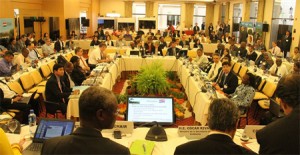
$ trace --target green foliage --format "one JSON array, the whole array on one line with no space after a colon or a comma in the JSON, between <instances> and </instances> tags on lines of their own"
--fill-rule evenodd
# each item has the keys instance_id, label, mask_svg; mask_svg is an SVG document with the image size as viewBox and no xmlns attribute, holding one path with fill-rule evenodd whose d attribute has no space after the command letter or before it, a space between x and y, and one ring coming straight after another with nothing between
<instances>
[{"instance_id":1,"label":"green foliage","mask_svg":"<svg viewBox=\"0 0 300 155\"><path fill-rule=\"evenodd\" d=\"M156 94L161 95L166 94L170 87L166 80L166 73L163 68L162 65L162 63L158 61L156 61L151 64L144 67L142 67L141 71L137 74L136 78L137 90L140 95L145 95Z\"/></svg>"},{"instance_id":2,"label":"green foliage","mask_svg":"<svg viewBox=\"0 0 300 155\"><path fill-rule=\"evenodd\" d=\"M173 71L167 71L166 74L167 78L172 81L175 81L176 77L176 73Z\"/></svg>"},{"instance_id":3,"label":"green foliage","mask_svg":"<svg viewBox=\"0 0 300 155\"><path fill-rule=\"evenodd\" d=\"M185 98L185 94L182 92L170 92L170 94L172 94L175 98L180 99L184 99Z\"/></svg>"},{"instance_id":4,"label":"green foliage","mask_svg":"<svg viewBox=\"0 0 300 155\"><path fill-rule=\"evenodd\" d=\"M118 104L121 103L126 103L127 101L127 95L125 94L126 95L119 94L115 96L117 97L115 98L117 98Z\"/></svg>"}]
</instances>

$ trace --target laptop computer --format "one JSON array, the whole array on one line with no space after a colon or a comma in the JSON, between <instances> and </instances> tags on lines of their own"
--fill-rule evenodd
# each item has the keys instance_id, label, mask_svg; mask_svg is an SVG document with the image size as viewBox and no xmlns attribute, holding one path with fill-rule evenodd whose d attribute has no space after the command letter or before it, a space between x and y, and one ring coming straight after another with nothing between
<instances>
[{"instance_id":1,"label":"laptop computer","mask_svg":"<svg viewBox=\"0 0 300 155\"><path fill-rule=\"evenodd\" d=\"M271 98L270 101L269 111L275 116L275 117L280 118L285 116L283 112L282 113L280 105L276 102L276 100Z\"/></svg>"},{"instance_id":2,"label":"laptop computer","mask_svg":"<svg viewBox=\"0 0 300 155\"><path fill-rule=\"evenodd\" d=\"M17 64L11 67L11 74L14 74L19 71L17 69L18 65Z\"/></svg>"},{"instance_id":3,"label":"laptop computer","mask_svg":"<svg viewBox=\"0 0 300 155\"><path fill-rule=\"evenodd\" d=\"M46 139L55 138L53 137L58 137L71 134L72 133L74 128L75 122L71 120L49 119L43 119L43 117L40 121L38 126L37 126L33 140L33 142L23 151L23 155L33 155L37 154L40 155L43 144Z\"/></svg>"},{"instance_id":4,"label":"laptop computer","mask_svg":"<svg viewBox=\"0 0 300 155\"><path fill-rule=\"evenodd\" d=\"M37 91L37 89L34 93L33 92L31 96L28 96L24 97L24 95L21 100L17 101L17 103L23 103L27 104L31 102L30 101L34 100L34 96L36 95Z\"/></svg>"}]
</instances>

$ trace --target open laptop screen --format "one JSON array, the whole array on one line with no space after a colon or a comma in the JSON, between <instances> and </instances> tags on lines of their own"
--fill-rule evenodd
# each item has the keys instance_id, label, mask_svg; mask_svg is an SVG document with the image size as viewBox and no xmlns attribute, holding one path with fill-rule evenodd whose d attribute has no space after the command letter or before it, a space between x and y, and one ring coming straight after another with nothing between
<instances>
[{"instance_id":1,"label":"open laptop screen","mask_svg":"<svg viewBox=\"0 0 300 155\"><path fill-rule=\"evenodd\" d=\"M74 126L74 121L70 120L66 120L50 119L42 119L39 124L36 130L36 132L33 140L36 141L43 141L50 138L62 136L71 134L73 132Z\"/></svg>"},{"instance_id":2,"label":"open laptop screen","mask_svg":"<svg viewBox=\"0 0 300 155\"><path fill-rule=\"evenodd\" d=\"M135 123L135 124L139 124L150 123L155 121L159 124L164 125L171 125L173 124L175 119L174 117L173 102L173 98L169 97L143 97L130 96L128 99L127 118L126 116L127 121L131 121Z\"/></svg>"}]
</instances>

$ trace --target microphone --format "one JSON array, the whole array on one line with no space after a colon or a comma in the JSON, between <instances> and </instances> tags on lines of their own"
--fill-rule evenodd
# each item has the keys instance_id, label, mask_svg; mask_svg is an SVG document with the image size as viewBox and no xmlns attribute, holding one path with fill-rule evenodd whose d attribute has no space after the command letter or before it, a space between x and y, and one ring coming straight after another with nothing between
<instances>
[{"instance_id":1,"label":"microphone","mask_svg":"<svg viewBox=\"0 0 300 155\"><path fill-rule=\"evenodd\" d=\"M155 125L150 128L145 138L146 140L155 141L167 141L167 136L165 131L164 128L155 121L153 122L156 123Z\"/></svg>"}]
</instances>

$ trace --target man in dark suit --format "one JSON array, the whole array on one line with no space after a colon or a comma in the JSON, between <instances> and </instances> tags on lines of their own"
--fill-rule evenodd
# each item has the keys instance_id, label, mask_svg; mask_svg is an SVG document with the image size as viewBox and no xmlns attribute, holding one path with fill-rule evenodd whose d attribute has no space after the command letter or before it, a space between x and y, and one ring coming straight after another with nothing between
<instances>
[{"instance_id":1,"label":"man in dark suit","mask_svg":"<svg viewBox=\"0 0 300 155\"><path fill-rule=\"evenodd\" d=\"M241 42L240 47L238 52L238 56L242 57L240 58L245 58L248 52L247 51L246 46L246 42Z\"/></svg>"},{"instance_id":2,"label":"man in dark suit","mask_svg":"<svg viewBox=\"0 0 300 155\"><path fill-rule=\"evenodd\" d=\"M230 47L229 48L231 56L232 56L236 57L238 54L239 48L235 45L235 41L231 39L230 38L229 44L230 42Z\"/></svg>"},{"instance_id":3,"label":"man in dark suit","mask_svg":"<svg viewBox=\"0 0 300 155\"><path fill-rule=\"evenodd\" d=\"M61 52L59 51L64 50L63 36L60 36L58 40L56 41L54 45L54 50L55 48L56 52Z\"/></svg>"},{"instance_id":4,"label":"man in dark suit","mask_svg":"<svg viewBox=\"0 0 300 155\"><path fill-rule=\"evenodd\" d=\"M251 60L255 62L255 61L257 57L257 53L253 50L253 46L249 44L248 47L249 52L247 52L246 59Z\"/></svg>"},{"instance_id":5,"label":"man in dark suit","mask_svg":"<svg viewBox=\"0 0 300 155\"><path fill-rule=\"evenodd\" d=\"M225 46L221 43L220 42L217 46L217 50L214 52L217 53L221 56L223 55L225 48Z\"/></svg>"},{"instance_id":6,"label":"man in dark suit","mask_svg":"<svg viewBox=\"0 0 300 155\"><path fill-rule=\"evenodd\" d=\"M188 40L186 40L186 36L184 35L182 35L181 42L180 40L179 45L183 48L190 48L190 45Z\"/></svg>"},{"instance_id":7,"label":"man in dark suit","mask_svg":"<svg viewBox=\"0 0 300 155\"><path fill-rule=\"evenodd\" d=\"M166 47L167 47L167 43L164 41L164 37L162 35L159 39L159 48L162 49Z\"/></svg>"},{"instance_id":8,"label":"man in dark suit","mask_svg":"<svg viewBox=\"0 0 300 155\"><path fill-rule=\"evenodd\" d=\"M239 43L243 42L247 42L248 34L246 29L244 29L246 28L242 26L241 29L240 34L240 38Z\"/></svg>"},{"instance_id":9,"label":"man in dark suit","mask_svg":"<svg viewBox=\"0 0 300 155\"><path fill-rule=\"evenodd\" d=\"M288 52L290 51L290 47L291 45L292 39L290 35L290 32L288 31L286 31L286 35L282 38L281 43L281 49L284 53L284 57L286 57Z\"/></svg>"},{"instance_id":10,"label":"man in dark suit","mask_svg":"<svg viewBox=\"0 0 300 155\"><path fill-rule=\"evenodd\" d=\"M213 84L214 88L215 86L216 90L218 90L222 91L227 94L231 94L235 92L235 90L238 85L238 79L236 75L235 75L231 69L231 64L228 62L223 62L222 65L222 69L219 74L219 75L216 79L216 83Z\"/></svg>"},{"instance_id":11,"label":"man in dark suit","mask_svg":"<svg viewBox=\"0 0 300 155\"><path fill-rule=\"evenodd\" d=\"M148 39L146 43L144 43L144 47L146 51L145 51L147 55L151 55L154 54L155 50L154 43L153 45L152 38L150 37L148 37Z\"/></svg>"},{"instance_id":12,"label":"man in dark suit","mask_svg":"<svg viewBox=\"0 0 300 155\"><path fill-rule=\"evenodd\" d=\"M279 98L279 102L286 116L283 118L277 120L268 125L264 128L260 130L256 133L257 141L260 145L259 154L300 154L299 148L300 144L299 142L300 128L300 120L299 122L300 114L300 74L289 74L281 79L278 84L275 94Z\"/></svg>"},{"instance_id":13,"label":"man in dark suit","mask_svg":"<svg viewBox=\"0 0 300 155\"><path fill-rule=\"evenodd\" d=\"M69 50L74 50L75 48L75 44L73 40L73 37L71 36L69 36L69 39L66 43L66 48L71 49Z\"/></svg>"},{"instance_id":14,"label":"man in dark suit","mask_svg":"<svg viewBox=\"0 0 300 155\"><path fill-rule=\"evenodd\" d=\"M70 135L59 137L54 138L46 140L43 146L42 150L42 154L126 154L130 155L129 149L124 146L117 143L109 139L102 136L101 131L103 129L109 129L113 128L116 120L117 112L117 100L114 94L108 89L96 86L94 86L85 90L82 94L79 99L79 104L80 126Z\"/></svg>"},{"instance_id":15,"label":"man in dark suit","mask_svg":"<svg viewBox=\"0 0 300 155\"><path fill-rule=\"evenodd\" d=\"M48 101L54 102L59 104L60 110L61 108L62 113L66 113L66 105L68 102L68 98L71 94L71 90L67 87L63 79L64 73L64 66L60 64L55 64L53 67L53 73L46 83L45 94L47 102Z\"/></svg>"},{"instance_id":16,"label":"man in dark suit","mask_svg":"<svg viewBox=\"0 0 300 155\"><path fill-rule=\"evenodd\" d=\"M179 55L180 51L180 49L178 48L176 48L176 44L177 46L176 42L171 42L171 44L170 42L171 46L167 51L166 55L169 56L175 56Z\"/></svg>"},{"instance_id":17,"label":"man in dark suit","mask_svg":"<svg viewBox=\"0 0 300 155\"><path fill-rule=\"evenodd\" d=\"M197 34L200 30L200 26L199 28L198 23L195 23L195 27L194 25L193 30L194 34Z\"/></svg>"},{"instance_id":18,"label":"man in dark suit","mask_svg":"<svg viewBox=\"0 0 300 155\"><path fill-rule=\"evenodd\" d=\"M209 108L208 113L208 125L211 130L208 136L200 140L193 141L177 146L174 155L184 154L255 154L255 153L244 148L236 144L232 140L236 131L237 123L239 118L238 111L238 107L233 102L226 98L220 99L214 99Z\"/></svg>"}]
</instances>

